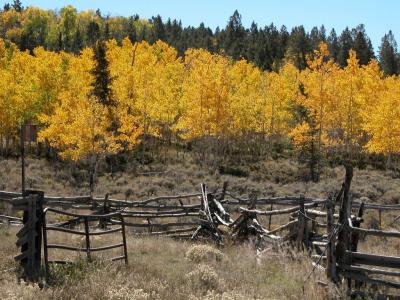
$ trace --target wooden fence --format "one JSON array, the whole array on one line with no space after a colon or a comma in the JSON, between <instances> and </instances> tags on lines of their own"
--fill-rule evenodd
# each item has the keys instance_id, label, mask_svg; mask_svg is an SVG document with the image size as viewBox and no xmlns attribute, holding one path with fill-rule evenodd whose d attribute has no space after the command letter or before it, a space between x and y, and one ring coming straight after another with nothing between
<instances>
[{"instance_id":1,"label":"wooden fence","mask_svg":"<svg viewBox=\"0 0 400 300\"><path fill-rule=\"evenodd\" d=\"M87 240L92 233L86 227L88 221L101 216L120 216L120 220L108 217L107 222L114 226L121 225L120 231L125 226L130 228L130 232L136 235L167 236L167 237L196 239L203 238L211 239L220 245L227 236L239 240L248 240L255 236L259 240L277 243L288 242L300 249L307 249L318 264L326 268L327 277L336 283L341 276L349 279L350 288L352 279L357 287L362 282L400 288L400 283L389 280L378 279L368 276L376 274L395 277L400 275L400 258L356 252L360 235L372 235L388 238L400 238L400 232L361 228L362 217L365 210L377 210L381 220L381 213L385 211L400 211L400 205L384 205L352 201L350 191L352 176L352 168L347 167L345 180L339 192L328 199L309 198L301 195L295 196L258 198L253 195L248 197L238 196L228 191L225 184L221 191L211 193L207 192L206 186L202 185L200 193L192 193L183 195L161 196L139 201L127 201L109 198L107 194L104 198L91 198L87 196L65 197L44 197L44 205L48 207L46 211L68 215L73 219L63 222L46 225L46 230L53 230L85 235ZM0 202L13 203L15 197L20 197L19 193L0 191ZM87 252L88 259L93 248L87 243L85 248L63 249ZM0 220L4 219L11 224L18 223L18 218L7 216L0 216ZM63 210L88 210L91 214L83 215ZM76 231L73 227L84 223L85 231ZM374 267L390 267L398 270L378 269ZM272 218L282 221L272 225ZM228 228L229 232L221 230L221 226ZM115 228L105 233L117 232ZM335 213L335 207L339 208L339 212ZM282 223L286 215L288 220ZM50 248L58 248L50 244ZM262 247L262 243L258 247Z\"/></svg>"}]
</instances>

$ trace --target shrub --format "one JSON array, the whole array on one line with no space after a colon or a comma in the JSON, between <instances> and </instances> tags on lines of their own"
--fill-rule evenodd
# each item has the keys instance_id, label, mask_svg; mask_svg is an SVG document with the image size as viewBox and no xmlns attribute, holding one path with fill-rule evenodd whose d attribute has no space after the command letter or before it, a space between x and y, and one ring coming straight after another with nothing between
<instances>
[{"instance_id":1,"label":"shrub","mask_svg":"<svg viewBox=\"0 0 400 300\"><path fill-rule=\"evenodd\" d=\"M220 165L219 168L219 173L222 174L230 175L240 177L248 177L249 174L248 171L244 170L243 169L239 167L235 167L229 166Z\"/></svg>"},{"instance_id":2,"label":"shrub","mask_svg":"<svg viewBox=\"0 0 400 300\"><path fill-rule=\"evenodd\" d=\"M186 275L186 277L189 282L193 287L198 289L213 290L217 289L219 287L220 283L218 276L214 269L208 265L200 264L201 265L197 265L195 269L191 272Z\"/></svg>"},{"instance_id":3,"label":"shrub","mask_svg":"<svg viewBox=\"0 0 400 300\"><path fill-rule=\"evenodd\" d=\"M213 262L219 262L225 259L225 255L219 250L212 247L208 245L194 245L188 249L185 256L187 260L194 263Z\"/></svg>"}]
</instances>

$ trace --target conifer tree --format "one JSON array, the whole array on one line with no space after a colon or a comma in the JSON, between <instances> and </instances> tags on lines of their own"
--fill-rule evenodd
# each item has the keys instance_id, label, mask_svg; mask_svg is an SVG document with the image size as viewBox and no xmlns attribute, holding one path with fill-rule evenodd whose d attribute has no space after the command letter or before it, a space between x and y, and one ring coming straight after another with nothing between
<instances>
[{"instance_id":1,"label":"conifer tree","mask_svg":"<svg viewBox=\"0 0 400 300\"><path fill-rule=\"evenodd\" d=\"M234 13L230 18L227 26L225 30L224 45L225 50L227 54L231 56L235 59L237 59L244 55L244 52L246 32L242 24L241 16L236 9Z\"/></svg>"},{"instance_id":2,"label":"conifer tree","mask_svg":"<svg viewBox=\"0 0 400 300\"><path fill-rule=\"evenodd\" d=\"M398 66L396 58L397 52L397 44L394 38L392 31L389 31L389 33L383 36L381 44L379 48L379 57L380 65L385 75L389 75L387 76L393 75L398 73Z\"/></svg>"},{"instance_id":3,"label":"conifer tree","mask_svg":"<svg viewBox=\"0 0 400 300\"><path fill-rule=\"evenodd\" d=\"M347 60L349 57L349 51L354 47L354 43L353 38L351 32L347 26L340 36L339 41L339 45L340 49L339 49L337 61L339 65L343 67L347 66Z\"/></svg>"},{"instance_id":4,"label":"conifer tree","mask_svg":"<svg viewBox=\"0 0 400 300\"><path fill-rule=\"evenodd\" d=\"M94 75L94 80L92 84L93 88L92 94L97 100L101 104L107 106L111 106L115 104L112 98L112 93L110 88L112 81L109 70L108 66L108 62L106 58L106 47L104 41L98 40L93 49L94 55L95 65L92 71L93 77Z\"/></svg>"},{"instance_id":5,"label":"conifer tree","mask_svg":"<svg viewBox=\"0 0 400 300\"><path fill-rule=\"evenodd\" d=\"M339 53L340 47L337 35L335 29L332 29L329 36L328 35L327 41L328 45L328 49L330 53L332 60L333 58L335 62L337 62Z\"/></svg>"},{"instance_id":6,"label":"conifer tree","mask_svg":"<svg viewBox=\"0 0 400 300\"><path fill-rule=\"evenodd\" d=\"M370 40L367 36L365 32L365 28L363 24L362 24L353 29L353 37L354 43L353 48L356 52L358 58L361 65L367 65L370 61L370 60L374 58L374 52L373 54L372 44Z\"/></svg>"}]
</instances>

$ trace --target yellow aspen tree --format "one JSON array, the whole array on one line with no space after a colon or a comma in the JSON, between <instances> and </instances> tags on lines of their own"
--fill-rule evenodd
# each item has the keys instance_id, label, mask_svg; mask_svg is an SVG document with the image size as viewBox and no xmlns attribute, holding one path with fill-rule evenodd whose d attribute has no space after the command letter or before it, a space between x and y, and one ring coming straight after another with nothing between
<instances>
[{"instance_id":1,"label":"yellow aspen tree","mask_svg":"<svg viewBox=\"0 0 400 300\"><path fill-rule=\"evenodd\" d=\"M373 153L381 153L389 156L388 164L393 154L400 154L400 83L398 77L393 76L385 79L384 81L385 89L380 92L375 105L368 110L363 111L363 117L365 121L363 128L364 128L370 137L370 138L366 146L367 151Z\"/></svg>"},{"instance_id":2,"label":"yellow aspen tree","mask_svg":"<svg viewBox=\"0 0 400 300\"><path fill-rule=\"evenodd\" d=\"M266 72L264 75L264 86L263 91L264 99L264 103L263 126L262 131L266 133L270 137L281 137L286 136L289 132L290 118L291 116L289 110L291 102L297 99L299 91L299 70L292 64L287 62L278 73L274 72Z\"/></svg>"},{"instance_id":3,"label":"yellow aspen tree","mask_svg":"<svg viewBox=\"0 0 400 300\"><path fill-rule=\"evenodd\" d=\"M119 105L119 112L127 122L141 123L145 134L159 135L162 128L166 127L172 129L181 113L181 89L183 77L183 65L178 57L175 49L160 41L152 45L145 42L132 44L128 38L125 38L120 48L114 40L107 43L107 57L110 63L110 71L111 75L114 79L111 87L114 94ZM124 128L129 129L125 125Z\"/></svg>"},{"instance_id":4,"label":"yellow aspen tree","mask_svg":"<svg viewBox=\"0 0 400 300\"><path fill-rule=\"evenodd\" d=\"M185 54L185 65L186 71L183 86L183 95L182 99L185 112L180 120L179 127L186 131L183 136L188 139L207 136L212 136L221 138L227 135L232 121L232 104L229 96L230 92L230 86L229 71L231 63L227 58L220 55L214 54L214 55L203 49L189 49Z\"/></svg>"},{"instance_id":5,"label":"yellow aspen tree","mask_svg":"<svg viewBox=\"0 0 400 300\"><path fill-rule=\"evenodd\" d=\"M33 58L27 51L23 52L18 50L16 46L12 43L6 50L4 44L0 47L4 50L0 50L3 54L1 65L1 83L2 87L0 91L0 106L2 117L2 130L7 140L17 135L21 124L27 121L34 121L38 110L35 104L34 89L33 81L35 77Z\"/></svg>"},{"instance_id":6,"label":"yellow aspen tree","mask_svg":"<svg viewBox=\"0 0 400 300\"><path fill-rule=\"evenodd\" d=\"M68 69L66 73L66 87L59 93L58 100L58 104L54 108L54 112L50 115L42 115L40 119L47 127L39 132L39 139L48 141L52 147L56 148L62 158L75 160L85 159L89 159L90 163L90 192L92 196L94 190L93 181L96 171L98 160L102 155L110 153L115 153L120 149L117 138L109 131L111 120L109 119L108 108L96 101L91 94L93 78L91 71L94 65L93 56L93 51L90 49L84 49L79 57L71 57L68 64Z\"/></svg>"},{"instance_id":7,"label":"yellow aspen tree","mask_svg":"<svg viewBox=\"0 0 400 300\"><path fill-rule=\"evenodd\" d=\"M350 50L347 62L347 66L339 72L336 77L337 86L336 97L337 101L335 106L331 108L333 113L337 112L336 125L341 132L342 138L342 143L344 146L344 151L348 157L352 157L355 149L359 145L362 134L362 120L360 112L363 106L363 102L360 92L363 85L364 72L359 63L354 50Z\"/></svg>"},{"instance_id":8,"label":"yellow aspen tree","mask_svg":"<svg viewBox=\"0 0 400 300\"><path fill-rule=\"evenodd\" d=\"M329 56L328 47L326 43L320 43L319 49L314 51L314 55L313 59L308 59L308 69L302 72L302 82L304 86L305 93L305 97L299 97L300 103L308 110L310 115L314 118L317 126L318 132L317 138L318 150L320 152L322 148L323 142L325 135L325 126L329 117L328 104L334 93L332 90L332 86L330 81L332 73L336 71L337 67L332 60L328 60Z\"/></svg>"},{"instance_id":9,"label":"yellow aspen tree","mask_svg":"<svg viewBox=\"0 0 400 300\"><path fill-rule=\"evenodd\" d=\"M231 112L233 117L229 131L231 134L239 136L248 133L257 131L260 116L262 109L262 97L261 93L262 85L262 74L258 68L244 60L239 60L229 69L230 85L230 98L232 110Z\"/></svg>"}]
</instances>

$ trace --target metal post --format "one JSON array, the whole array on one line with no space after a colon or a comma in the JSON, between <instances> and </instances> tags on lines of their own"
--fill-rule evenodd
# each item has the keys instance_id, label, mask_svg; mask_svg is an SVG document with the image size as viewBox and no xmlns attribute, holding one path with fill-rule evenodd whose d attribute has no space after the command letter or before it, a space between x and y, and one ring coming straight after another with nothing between
<instances>
[{"instance_id":1,"label":"metal post","mask_svg":"<svg viewBox=\"0 0 400 300\"><path fill-rule=\"evenodd\" d=\"M22 181L21 186L22 184L22 195L24 198L25 190L25 160L24 141L24 125L21 126L20 134L21 160L21 164L22 169L21 171Z\"/></svg>"},{"instance_id":2,"label":"metal post","mask_svg":"<svg viewBox=\"0 0 400 300\"><path fill-rule=\"evenodd\" d=\"M47 277L49 274L49 268L48 257L47 238L46 218L46 211L44 211L43 214L42 219L43 217L43 225L42 229L43 239L44 259L45 265L45 271Z\"/></svg>"}]
</instances>

